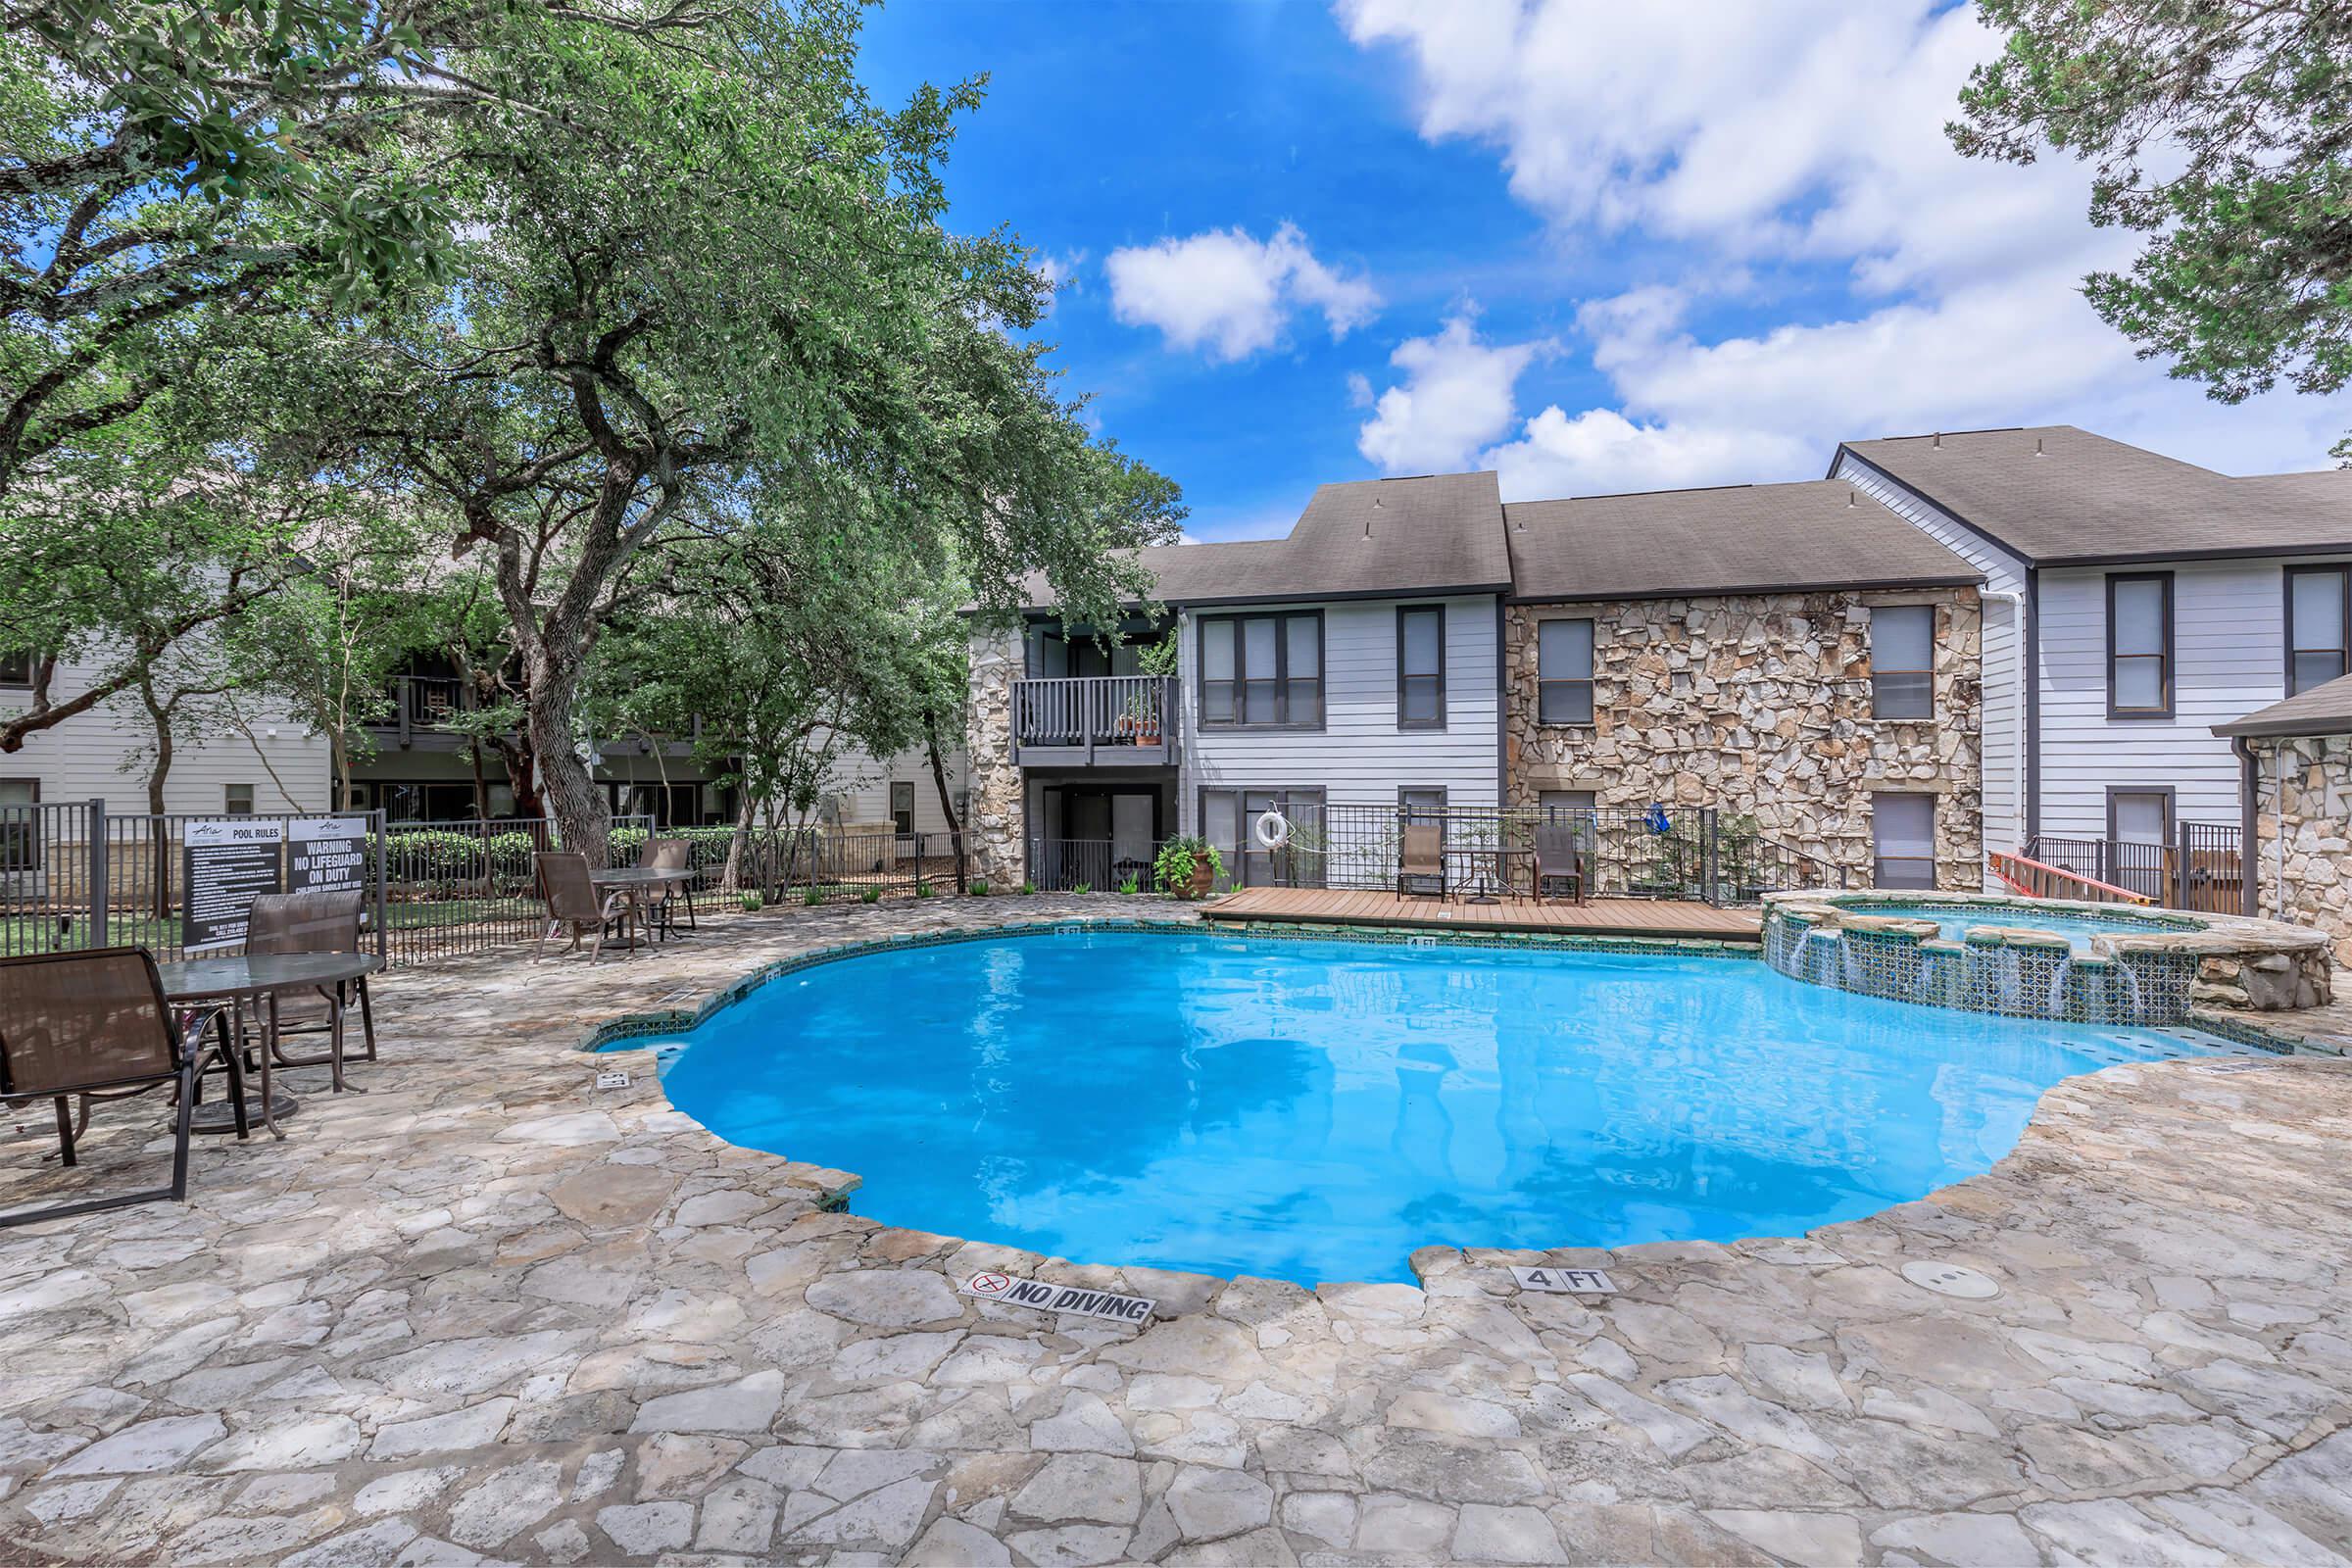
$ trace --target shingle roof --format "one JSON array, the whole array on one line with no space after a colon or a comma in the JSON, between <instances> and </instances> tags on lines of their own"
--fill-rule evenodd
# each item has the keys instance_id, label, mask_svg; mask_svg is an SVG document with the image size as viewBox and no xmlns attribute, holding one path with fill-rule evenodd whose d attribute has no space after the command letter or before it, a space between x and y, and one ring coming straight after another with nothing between
<instances>
[{"instance_id":1,"label":"shingle roof","mask_svg":"<svg viewBox=\"0 0 2352 1568\"><path fill-rule=\"evenodd\" d=\"M2048 565L2352 548L2352 474L2335 470L2237 478L2066 425L1849 441L1840 448L1882 470L2018 556Z\"/></svg>"},{"instance_id":2,"label":"shingle roof","mask_svg":"<svg viewBox=\"0 0 2352 1568\"><path fill-rule=\"evenodd\" d=\"M1286 540L1177 545L1141 552L1161 601L1174 605L1504 591L1511 580L1496 475L1483 471L1320 485ZM1051 592L1041 577L1031 577L1024 589L1032 608L1050 608Z\"/></svg>"},{"instance_id":3,"label":"shingle roof","mask_svg":"<svg viewBox=\"0 0 2352 1568\"><path fill-rule=\"evenodd\" d=\"M2334 735L2352 733L2352 675L2343 676L2254 711L2234 721L2211 727L2215 735L2256 737Z\"/></svg>"},{"instance_id":4,"label":"shingle roof","mask_svg":"<svg viewBox=\"0 0 2352 1568\"><path fill-rule=\"evenodd\" d=\"M1842 481L1823 481L1619 495L1509 504L1505 509L1516 597L1523 600L1594 600L1845 587L1904 587L1977 583L1983 573L1936 541Z\"/></svg>"}]
</instances>

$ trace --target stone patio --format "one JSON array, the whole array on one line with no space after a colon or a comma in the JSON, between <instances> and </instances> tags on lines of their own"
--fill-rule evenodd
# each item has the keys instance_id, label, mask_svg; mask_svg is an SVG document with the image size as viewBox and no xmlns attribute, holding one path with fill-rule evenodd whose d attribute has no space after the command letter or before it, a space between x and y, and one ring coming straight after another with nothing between
<instances>
[{"instance_id":1,"label":"stone patio","mask_svg":"<svg viewBox=\"0 0 2352 1568\"><path fill-rule=\"evenodd\" d=\"M1462 1562L2322 1563L2352 1553L2352 1062L2292 1057L2122 1067L2052 1091L2017 1152L1990 1175L1810 1238L1555 1255L1610 1268L1616 1297L1516 1296L1502 1256L1431 1248L1414 1259L1426 1287L1289 1284L1072 1266L824 1211L845 1175L726 1147L666 1106L642 1052L590 1059L572 1046L613 1013L681 1004L772 957L881 932L1135 908L1133 901L1038 897L776 913L716 923L677 948L594 968L497 955L386 977L379 990L385 1060L353 1074L368 1095L311 1095L284 1141L202 1146L187 1205L159 1204L0 1233L0 1558L354 1565L472 1561L925 1563ZM99 1110L80 1173L43 1167L45 1106L0 1148L0 1203L153 1176L155 1111ZM1141 1332L972 1300L954 1282L981 1265L1158 1297L1163 1316ZM1966 1263L2000 1283L1989 1300L1934 1295L1898 1272L1915 1259ZM596 1091L596 1066L631 1066L630 1089Z\"/></svg>"}]
</instances>

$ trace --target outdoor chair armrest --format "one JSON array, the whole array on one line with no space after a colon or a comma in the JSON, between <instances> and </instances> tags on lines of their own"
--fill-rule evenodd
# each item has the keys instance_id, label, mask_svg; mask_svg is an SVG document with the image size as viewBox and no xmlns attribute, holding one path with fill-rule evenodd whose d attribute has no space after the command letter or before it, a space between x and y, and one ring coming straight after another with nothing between
<instances>
[{"instance_id":1,"label":"outdoor chair armrest","mask_svg":"<svg viewBox=\"0 0 2352 1568\"><path fill-rule=\"evenodd\" d=\"M180 1014L185 1021L179 1028L178 1056L182 1064L200 1055L203 1037L215 1020L229 1010L230 1004L215 1003L187 1008Z\"/></svg>"}]
</instances>

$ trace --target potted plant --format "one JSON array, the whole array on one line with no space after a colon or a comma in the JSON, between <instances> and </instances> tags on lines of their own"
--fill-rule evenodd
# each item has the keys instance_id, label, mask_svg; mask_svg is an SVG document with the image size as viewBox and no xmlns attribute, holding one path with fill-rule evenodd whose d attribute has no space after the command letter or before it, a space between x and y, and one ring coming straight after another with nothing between
<instances>
[{"instance_id":1,"label":"potted plant","mask_svg":"<svg viewBox=\"0 0 2352 1568\"><path fill-rule=\"evenodd\" d=\"M1159 693L1164 687L1143 689L1129 697L1125 706L1124 728L1138 746L1155 746L1160 744L1163 716ZM1176 676L1180 657L1177 639L1171 634L1139 649L1137 666L1139 673L1158 683Z\"/></svg>"},{"instance_id":2,"label":"potted plant","mask_svg":"<svg viewBox=\"0 0 2352 1568\"><path fill-rule=\"evenodd\" d=\"M1196 899L1205 896L1225 873L1219 851L1199 836L1182 836L1166 841L1154 859L1154 884L1163 892L1185 899Z\"/></svg>"}]
</instances>

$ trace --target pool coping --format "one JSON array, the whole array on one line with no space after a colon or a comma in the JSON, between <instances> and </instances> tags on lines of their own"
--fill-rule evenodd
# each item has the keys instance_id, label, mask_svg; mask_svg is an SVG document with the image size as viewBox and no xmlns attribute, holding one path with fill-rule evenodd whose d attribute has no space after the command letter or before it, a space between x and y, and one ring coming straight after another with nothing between
<instances>
[{"instance_id":1,"label":"pool coping","mask_svg":"<svg viewBox=\"0 0 2352 1568\"><path fill-rule=\"evenodd\" d=\"M695 1007L624 1013L598 1023L575 1049L590 1054L641 1048L621 1043L688 1032L772 980L821 964L905 949L1025 937L1103 933L1125 933L1343 942L1375 946L1506 951L1572 952L1725 957L1761 962L1758 945L1700 938L1628 937L1509 931L1446 933L1407 928L1339 927L1284 921L1237 921L1208 926L1191 919L1109 916L1075 916L962 929L900 933L826 946L766 962L706 997Z\"/></svg>"}]
</instances>

